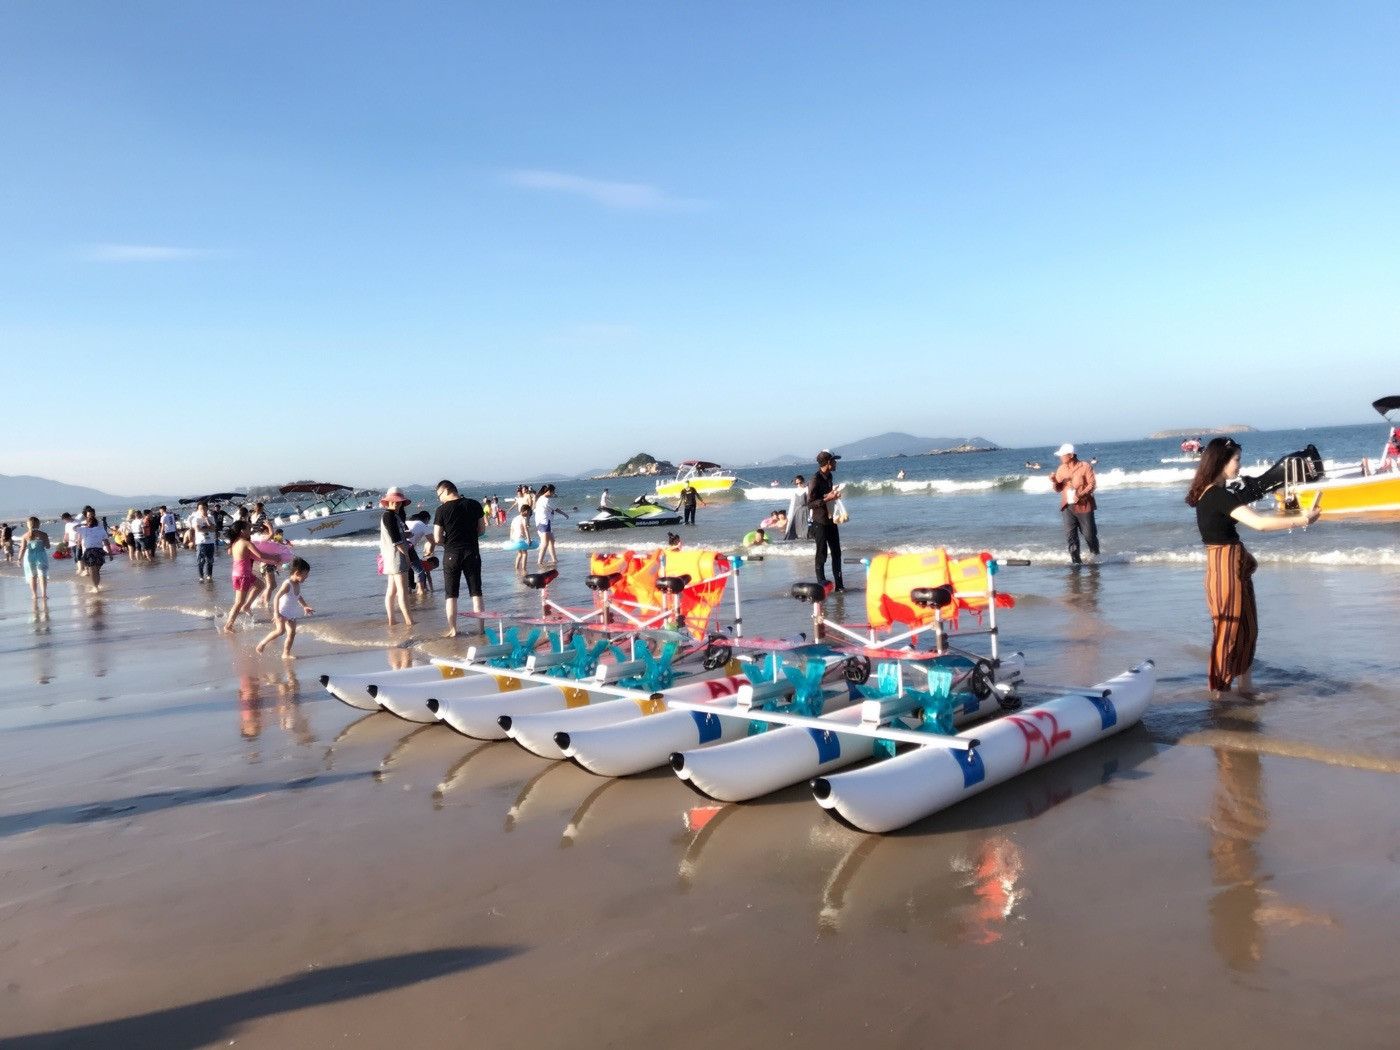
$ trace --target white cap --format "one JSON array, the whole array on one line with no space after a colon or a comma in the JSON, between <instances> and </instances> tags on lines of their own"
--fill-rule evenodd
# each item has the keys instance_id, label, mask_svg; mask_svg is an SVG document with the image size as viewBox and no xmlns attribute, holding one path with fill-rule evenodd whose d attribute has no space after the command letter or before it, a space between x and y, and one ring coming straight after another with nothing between
<instances>
[{"instance_id":1,"label":"white cap","mask_svg":"<svg viewBox=\"0 0 1400 1050\"><path fill-rule=\"evenodd\" d=\"M1075 455L1075 447L1071 444L1066 443L1061 445L1054 454L1057 456L1068 455Z\"/></svg>"}]
</instances>

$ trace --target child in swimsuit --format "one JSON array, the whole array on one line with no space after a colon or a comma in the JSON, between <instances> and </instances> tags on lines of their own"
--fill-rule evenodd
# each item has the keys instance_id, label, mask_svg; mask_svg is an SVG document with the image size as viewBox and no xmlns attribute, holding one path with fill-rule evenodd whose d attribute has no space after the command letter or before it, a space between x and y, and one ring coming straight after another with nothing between
<instances>
[{"instance_id":1,"label":"child in swimsuit","mask_svg":"<svg viewBox=\"0 0 1400 1050\"><path fill-rule=\"evenodd\" d=\"M304 615L314 615L314 610L301 595L300 587L309 574L310 566L304 559L294 557L289 567L289 578L278 588L274 600L274 629L257 644L256 649L260 654L276 638L285 634L286 638L283 648L283 659L296 659L291 650L295 639L297 621Z\"/></svg>"},{"instance_id":2,"label":"child in swimsuit","mask_svg":"<svg viewBox=\"0 0 1400 1050\"><path fill-rule=\"evenodd\" d=\"M228 535L228 550L232 563L231 577L235 600L224 623L224 631L231 631L239 613L248 608L261 590L252 569L252 562L276 563L276 559L262 554L253 545L249 539L249 523L239 519L230 529Z\"/></svg>"}]
</instances>

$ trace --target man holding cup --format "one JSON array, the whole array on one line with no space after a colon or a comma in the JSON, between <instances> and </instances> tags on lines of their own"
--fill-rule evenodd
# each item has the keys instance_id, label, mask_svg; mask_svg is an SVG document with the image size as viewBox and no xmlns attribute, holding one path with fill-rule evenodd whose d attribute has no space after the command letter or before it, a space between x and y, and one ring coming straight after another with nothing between
<instances>
[{"instance_id":1,"label":"man holding cup","mask_svg":"<svg viewBox=\"0 0 1400 1050\"><path fill-rule=\"evenodd\" d=\"M1073 444L1063 444L1055 451L1061 464L1050 473L1050 481L1054 491L1061 494L1061 511L1069 554L1073 565L1081 564L1080 542L1081 534L1092 561L1099 555L1099 546L1095 517L1096 501L1094 495L1097 485L1093 465L1078 459Z\"/></svg>"}]
</instances>

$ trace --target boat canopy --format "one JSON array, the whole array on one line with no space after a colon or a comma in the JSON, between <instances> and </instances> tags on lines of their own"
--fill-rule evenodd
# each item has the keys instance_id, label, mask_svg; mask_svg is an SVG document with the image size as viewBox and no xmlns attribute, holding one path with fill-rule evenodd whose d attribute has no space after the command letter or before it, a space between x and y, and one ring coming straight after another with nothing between
<instances>
[{"instance_id":1,"label":"boat canopy","mask_svg":"<svg viewBox=\"0 0 1400 1050\"><path fill-rule=\"evenodd\" d=\"M688 460L682 462L679 466L686 467L692 467L698 469L721 469L721 465L715 462L695 460Z\"/></svg>"},{"instance_id":2,"label":"boat canopy","mask_svg":"<svg viewBox=\"0 0 1400 1050\"><path fill-rule=\"evenodd\" d=\"M220 503L238 499L246 499L246 493L228 492L203 495L195 497L185 498L178 500L179 505L194 505L202 502L209 503Z\"/></svg>"},{"instance_id":3,"label":"boat canopy","mask_svg":"<svg viewBox=\"0 0 1400 1050\"><path fill-rule=\"evenodd\" d=\"M1393 411L1400 408L1400 395L1385 397L1373 402L1373 408L1385 418L1389 418L1388 414Z\"/></svg>"},{"instance_id":4,"label":"boat canopy","mask_svg":"<svg viewBox=\"0 0 1400 1050\"><path fill-rule=\"evenodd\" d=\"M338 493L351 491L349 486L338 484L307 481L301 481L282 486L279 490L282 495L305 494L320 496L330 496Z\"/></svg>"}]
</instances>

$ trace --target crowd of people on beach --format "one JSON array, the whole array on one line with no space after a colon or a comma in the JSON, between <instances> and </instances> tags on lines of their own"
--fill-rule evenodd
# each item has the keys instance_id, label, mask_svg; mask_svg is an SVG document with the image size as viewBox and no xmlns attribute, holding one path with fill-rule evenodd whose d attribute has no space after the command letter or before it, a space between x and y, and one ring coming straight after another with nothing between
<instances>
[{"instance_id":1,"label":"crowd of people on beach","mask_svg":"<svg viewBox=\"0 0 1400 1050\"><path fill-rule=\"evenodd\" d=\"M125 555L131 563L175 557L180 549L197 551L198 581L212 584L219 537L223 537L230 563L234 600L221 626L229 632L258 605L271 611L272 629L256 646L260 653L280 637L284 657L291 658L298 622L315 611L301 591L312 570L309 561L294 555L261 502L239 505L232 515L220 505L202 501L183 521L166 506L129 511L114 527L87 505L77 518L66 512L59 517L60 536L51 537L37 517L28 517L21 535L8 522L0 526L0 551L7 563L19 559L35 602L47 600L50 559L69 559L97 593L104 564L114 556ZM507 527L517 575L527 571L529 550L537 550L535 566L555 565L554 517L570 517L558 504L555 485L519 486L509 506L493 495L480 500L462 495L451 480L436 485L437 510L408 514L409 498L395 485L380 500L378 566L386 581L384 604L388 627L415 624L408 600L411 591L421 598L436 591L432 574L440 569L447 637L457 637L459 619L484 613L480 540L489 526ZM1206 555L1205 587L1213 628L1207 683L1214 698L1233 690L1249 695L1258 623L1252 579L1258 564L1239 539L1238 524L1264 532L1306 527L1319 519L1320 507L1265 516L1252 509L1257 493L1240 484L1240 445L1230 437L1216 437L1204 446L1185 500L1194 510ZM788 508L775 510L742 540L747 547L770 542L770 532L792 542L805 522L805 538L813 542L815 579L837 594L844 591L840 528L848 518L835 475L841 456L823 448L810 481L798 474ZM1073 567L1099 558L1096 459L1081 460L1070 443L1054 451L1059 463L1048 476L1056 495L1067 549ZM684 508L686 524L693 524L698 495L682 493L679 509ZM463 582L471 602L471 613L458 614ZM666 547L679 550L681 536L669 532ZM606 488L599 499L600 509L612 506ZM285 563L289 575L279 583L278 570Z\"/></svg>"}]
</instances>

